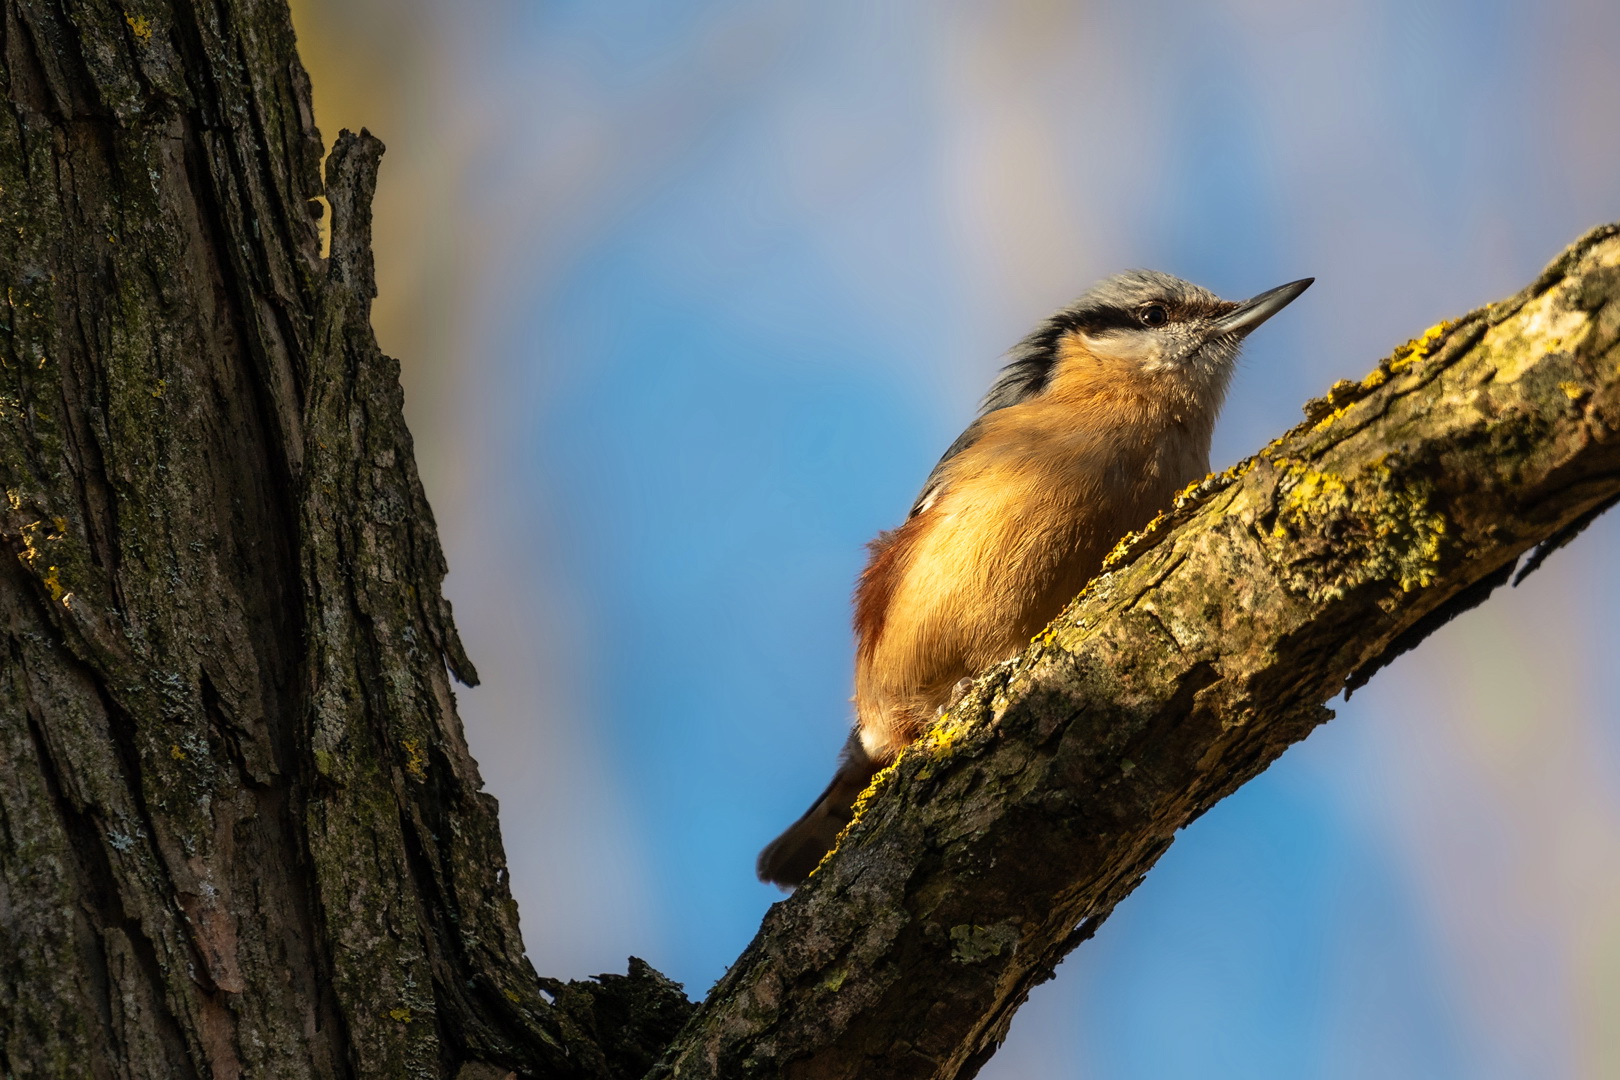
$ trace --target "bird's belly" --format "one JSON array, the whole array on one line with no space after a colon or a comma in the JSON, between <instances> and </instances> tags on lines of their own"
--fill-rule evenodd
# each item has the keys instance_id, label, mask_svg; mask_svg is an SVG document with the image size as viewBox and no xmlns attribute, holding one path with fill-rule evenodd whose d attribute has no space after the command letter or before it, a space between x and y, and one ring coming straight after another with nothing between
<instances>
[{"instance_id":1,"label":"bird's belly","mask_svg":"<svg viewBox=\"0 0 1620 1080\"><path fill-rule=\"evenodd\" d=\"M1078 594L1120 537L1146 524L1190 478L1187 468L1150 457L1146 461L1059 461L1013 470L991 470L958 483L928 512L936 516L912 550L887 610L881 637L857 670L856 701L863 722L898 747L918 735L958 681L1017 653Z\"/></svg>"},{"instance_id":2,"label":"bird's belly","mask_svg":"<svg viewBox=\"0 0 1620 1080\"><path fill-rule=\"evenodd\" d=\"M1108 550L1129 527L1116 507L1103 506L1084 492L1058 490L1037 499L1006 498L1004 492L963 507L954 530L941 536L939 547L925 555L936 563L924 577L934 580L947 600L956 626L957 647L963 664L975 671L1017 652L1071 600L1097 571Z\"/></svg>"},{"instance_id":3,"label":"bird's belly","mask_svg":"<svg viewBox=\"0 0 1620 1080\"><path fill-rule=\"evenodd\" d=\"M918 708L937 708L958 680L1017 652L1079 592L1117 537L1112 526L1053 496L1034 502L992 490L980 498L952 498L913 552L890 605L871 665L888 691L917 699Z\"/></svg>"}]
</instances>

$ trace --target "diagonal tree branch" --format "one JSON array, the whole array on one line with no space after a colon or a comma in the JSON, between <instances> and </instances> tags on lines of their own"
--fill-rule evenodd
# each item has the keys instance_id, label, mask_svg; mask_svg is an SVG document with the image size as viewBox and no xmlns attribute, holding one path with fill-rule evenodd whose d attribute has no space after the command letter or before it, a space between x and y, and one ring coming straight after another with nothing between
<instances>
[{"instance_id":1,"label":"diagonal tree branch","mask_svg":"<svg viewBox=\"0 0 1620 1080\"><path fill-rule=\"evenodd\" d=\"M1015 1009L1135 886L1183 827L1332 715L1324 704L1504 582L1527 549L1556 547L1620 495L1620 225L1583 236L1520 295L1434 328L1398 350L1361 383L1342 382L1307 408L1307 421L1248 460L1184 493L1174 510L1119 546L1103 575L1019 658L994 670L871 788L838 849L796 895L771 909L756 938L663 1057L654 1077L956 1078L972 1076L1002 1041Z\"/></svg>"}]
</instances>

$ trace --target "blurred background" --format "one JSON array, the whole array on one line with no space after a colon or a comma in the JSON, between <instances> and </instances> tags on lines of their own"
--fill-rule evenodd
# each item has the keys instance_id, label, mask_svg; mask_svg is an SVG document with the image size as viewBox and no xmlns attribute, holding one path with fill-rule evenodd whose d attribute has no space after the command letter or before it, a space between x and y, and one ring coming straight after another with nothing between
<instances>
[{"instance_id":1,"label":"blurred background","mask_svg":"<svg viewBox=\"0 0 1620 1080\"><path fill-rule=\"evenodd\" d=\"M849 723L848 597L869 536L899 522L935 457L967 420L1008 345L1098 277L1127 266L1155 266L1237 298L1309 274L1318 285L1252 340L1215 440L1217 469L1251 452L1298 420L1300 404L1438 320L1515 291L1582 230L1620 215L1620 6L1609 1L1105 0L695 2L460 0L294 0L323 134L366 125L388 144L376 214L381 343L403 361L409 420L452 570L447 589L485 685L459 694L471 745L496 796L530 956L544 974L581 978L644 957L700 998L751 937L776 892L753 881L754 854L821 789ZM1612 513L1527 583L1459 620L1381 675L1304 744L1185 832L1145 883L1024 1008L987 1078L1618 1078L1620 1065L1620 518Z\"/></svg>"}]
</instances>

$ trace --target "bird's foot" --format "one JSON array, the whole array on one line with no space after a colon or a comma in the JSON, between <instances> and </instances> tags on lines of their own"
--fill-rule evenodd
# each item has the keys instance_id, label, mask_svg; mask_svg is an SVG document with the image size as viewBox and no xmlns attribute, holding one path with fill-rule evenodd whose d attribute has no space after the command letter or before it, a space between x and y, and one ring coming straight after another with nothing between
<instances>
[{"instance_id":1,"label":"bird's foot","mask_svg":"<svg viewBox=\"0 0 1620 1080\"><path fill-rule=\"evenodd\" d=\"M936 711L935 718L938 718L957 705L974 683L974 679L970 677L964 677L955 684L946 703L941 705Z\"/></svg>"}]
</instances>

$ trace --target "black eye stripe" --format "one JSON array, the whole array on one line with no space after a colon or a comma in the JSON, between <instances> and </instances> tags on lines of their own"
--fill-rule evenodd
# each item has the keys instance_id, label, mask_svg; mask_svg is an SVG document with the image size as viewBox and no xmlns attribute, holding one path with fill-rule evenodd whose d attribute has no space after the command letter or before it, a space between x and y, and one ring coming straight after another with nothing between
<instances>
[{"instance_id":1,"label":"black eye stripe","mask_svg":"<svg viewBox=\"0 0 1620 1080\"><path fill-rule=\"evenodd\" d=\"M1145 327L1161 327L1175 317L1170 304L1160 301L1125 307L1119 306L1097 307L1066 313L1063 317L1063 329L1093 335L1105 333L1112 330L1135 330ZM1149 313L1157 313L1150 319Z\"/></svg>"},{"instance_id":2,"label":"black eye stripe","mask_svg":"<svg viewBox=\"0 0 1620 1080\"><path fill-rule=\"evenodd\" d=\"M1111 306L1109 307L1091 308L1081 311L1069 313L1066 319L1067 329L1093 335L1104 333L1111 330L1125 330L1139 327L1140 323L1134 310Z\"/></svg>"}]
</instances>

